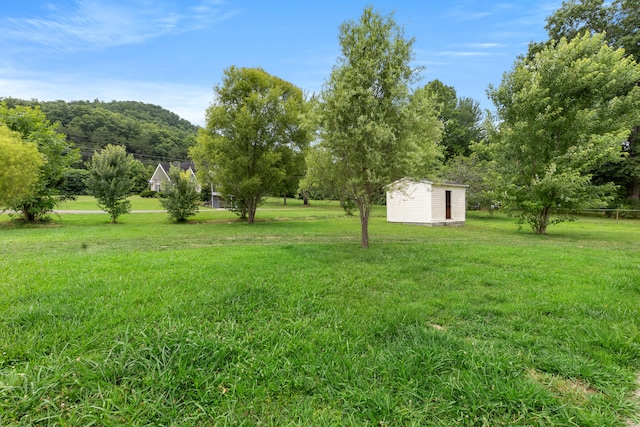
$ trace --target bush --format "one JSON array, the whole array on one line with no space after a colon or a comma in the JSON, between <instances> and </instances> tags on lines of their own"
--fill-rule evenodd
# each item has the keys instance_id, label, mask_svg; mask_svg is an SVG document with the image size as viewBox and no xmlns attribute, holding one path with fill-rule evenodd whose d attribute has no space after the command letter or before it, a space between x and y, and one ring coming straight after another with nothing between
<instances>
[{"instance_id":1,"label":"bush","mask_svg":"<svg viewBox=\"0 0 640 427\"><path fill-rule=\"evenodd\" d=\"M83 169L70 168L64 172L64 183L62 184L61 191L63 194L76 195L84 195L88 194L86 182L90 174L89 170Z\"/></svg>"},{"instance_id":2,"label":"bush","mask_svg":"<svg viewBox=\"0 0 640 427\"><path fill-rule=\"evenodd\" d=\"M624 212L619 212L619 218L634 219L640 219L640 201L634 200L625 200L620 208L623 210L631 210Z\"/></svg>"},{"instance_id":3,"label":"bush","mask_svg":"<svg viewBox=\"0 0 640 427\"><path fill-rule=\"evenodd\" d=\"M210 202L211 200L211 192L210 190L208 191L204 189L200 192L200 201L203 202Z\"/></svg>"},{"instance_id":4,"label":"bush","mask_svg":"<svg viewBox=\"0 0 640 427\"><path fill-rule=\"evenodd\" d=\"M145 198L150 198L157 197L158 192L153 190L143 190L143 191L139 193L140 197Z\"/></svg>"},{"instance_id":5,"label":"bush","mask_svg":"<svg viewBox=\"0 0 640 427\"><path fill-rule=\"evenodd\" d=\"M172 167L169 172L169 176L170 180L167 184L165 190L158 194L164 196L160 201L162 205L167 211L170 217L178 222L184 222L191 216L195 215L199 211L200 195L197 191L195 182L191 180L190 176L186 173L181 172L178 168Z\"/></svg>"}]
</instances>

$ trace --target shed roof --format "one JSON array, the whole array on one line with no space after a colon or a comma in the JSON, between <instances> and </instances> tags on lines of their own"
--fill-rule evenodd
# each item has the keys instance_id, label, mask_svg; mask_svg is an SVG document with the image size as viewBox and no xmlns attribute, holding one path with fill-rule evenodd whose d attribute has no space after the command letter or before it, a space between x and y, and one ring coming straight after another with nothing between
<instances>
[{"instance_id":1,"label":"shed roof","mask_svg":"<svg viewBox=\"0 0 640 427\"><path fill-rule=\"evenodd\" d=\"M439 182L435 182L430 180L424 179L417 180L405 177L388 184L385 188L392 188L395 184L406 183L420 183L427 184L435 186L443 186L464 188L468 188L470 186L464 184L456 183L451 181Z\"/></svg>"}]
</instances>

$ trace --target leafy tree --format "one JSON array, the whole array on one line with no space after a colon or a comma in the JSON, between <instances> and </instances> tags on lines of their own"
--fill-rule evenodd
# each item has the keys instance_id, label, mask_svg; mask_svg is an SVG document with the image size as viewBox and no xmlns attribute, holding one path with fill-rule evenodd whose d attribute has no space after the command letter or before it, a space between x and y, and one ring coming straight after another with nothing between
<instances>
[{"instance_id":1,"label":"leafy tree","mask_svg":"<svg viewBox=\"0 0 640 427\"><path fill-rule=\"evenodd\" d=\"M87 180L87 187L90 194L96 197L99 207L109 213L112 223L116 223L118 217L129 212L131 203L128 199L132 185L131 174L132 168L135 161L132 155L126 153L124 146L117 146L109 145L99 152L95 152L90 161L89 166L90 177Z\"/></svg>"},{"instance_id":2,"label":"leafy tree","mask_svg":"<svg viewBox=\"0 0 640 427\"><path fill-rule=\"evenodd\" d=\"M483 158L477 151L473 151L469 156L457 156L450 160L445 167L443 173L444 180L465 184L469 186L466 193L467 206L470 208L488 208L492 210L492 206L495 206L497 198L493 183L497 181L493 167L494 163L490 160Z\"/></svg>"},{"instance_id":3,"label":"leafy tree","mask_svg":"<svg viewBox=\"0 0 640 427\"><path fill-rule=\"evenodd\" d=\"M302 150L295 150L285 146L279 150L281 157L281 165L285 172L284 177L277 188L279 194L283 196L283 203L287 205L287 197L295 194L298 190L300 181L304 174L306 169L305 162L305 152Z\"/></svg>"},{"instance_id":4,"label":"leafy tree","mask_svg":"<svg viewBox=\"0 0 640 427\"><path fill-rule=\"evenodd\" d=\"M563 2L561 8L554 12L547 20L546 28L551 39L557 42L562 38L572 39L586 33L606 33L606 39L613 47L625 49L627 55L633 55L636 59L640 58L640 6L640 0L615 0L609 3L602 0L569 0Z\"/></svg>"},{"instance_id":5,"label":"leafy tree","mask_svg":"<svg viewBox=\"0 0 640 427\"><path fill-rule=\"evenodd\" d=\"M640 77L640 67L620 49L615 50L607 45L602 35L592 36L588 33L569 41L562 39L556 46L547 46L531 58L519 58L511 72L505 75L499 88L490 88L489 94L497 108L500 121L496 148L497 161L506 185L507 205L519 212L519 222L529 224L536 233L546 233L547 225L564 220L564 218L550 219L559 209L570 210L602 204L613 189L612 185L593 185L589 172L601 164L617 157L621 142L627 138L632 122L637 121L640 104L640 87L635 86Z\"/></svg>"},{"instance_id":6,"label":"leafy tree","mask_svg":"<svg viewBox=\"0 0 640 427\"><path fill-rule=\"evenodd\" d=\"M0 169L0 209L13 207L19 201L30 196L39 178L40 169L44 162L42 156L39 152L35 143L23 141L19 133L12 131L4 125L0 125L0 163L2 166Z\"/></svg>"},{"instance_id":7,"label":"leafy tree","mask_svg":"<svg viewBox=\"0 0 640 427\"><path fill-rule=\"evenodd\" d=\"M346 216L352 216L354 211L357 207L354 200L350 195L344 183L340 179L337 170L334 158L325 145L319 144L309 148L305 155L306 172L299 184L299 190L308 205L308 198L319 200L340 200L340 206L344 209Z\"/></svg>"},{"instance_id":8,"label":"leafy tree","mask_svg":"<svg viewBox=\"0 0 640 427\"><path fill-rule=\"evenodd\" d=\"M233 196L235 206L239 207L241 217L246 216L250 225L254 222L256 210L265 195L279 191L287 174L286 161L283 161L283 152L302 150L309 142L308 133L302 125L301 116L304 112L304 98L301 90L293 85L258 69L231 67L225 70L222 83L215 87L216 101L207 111L207 127L199 133L197 146L190 153L201 174L209 175L216 188L229 199Z\"/></svg>"},{"instance_id":9,"label":"leafy tree","mask_svg":"<svg viewBox=\"0 0 640 427\"><path fill-rule=\"evenodd\" d=\"M198 212L200 203L200 194L197 190L197 185L195 181L191 179L191 175L187 171L182 171L176 167L171 167L168 174L170 181L166 183L162 193L164 197L160 199L161 204L167 211L170 217L178 222L184 222L190 217L194 215Z\"/></svg>"},{"instance_id":10,"label":"leafy tree","mask_svg":"<svg viewBox=\"0 0 640 427\"><path fill-rule=\"evenodd\" d=\"M563 2L562 7L548 18L546 28L551 39L548 43L554 43L564 37L570 40L584 33L604 33L608 43L615 48L624 48L627 56L633 56L637 62L640 58L640 0L615 0L611 2L600 0L570 0ZM602 183L612 181L621 186L621 199L640 200L640 127L637 122L630 133L626 143L621 145L621 153L620 157L597 168L594 172L594 181Z\"/></svg>"},{"instance_id":11,"label":"leafy tree","mask_svg":"<svg viewBox=\"0 0 640 427\"><path fill-rule=\"evenodd\" d=\"M441 178L445 180L468 185L466 196L467 206L471 209L488 209L492 212L498 207L500 200L500 188L499 184L502 180L498 166L494 156L494 152L491 142L497 140L496 127L499 122L491 113L487 113L481 126L481 137L477 140L472 141L469 147L470 155L457 155L450 159L444 166L441 173Z\"/></svg>"},{"instance_id":12,"label":"leafy tree","mask_svg":"<svg viewBox=\"0 0 640 427\"><path fill-rule=\"evenodd\" d=\"M362 245L365 249L369 244L368 224L372 206L383 193L383 186L403 176L422 175L427 173L426 165L432 162L437 151L434 144L439 135L440 129L432 98L421 92L411 97L409 86L417 80L418 74L411 66L413 55L413 39L404 39L404 30L394 22L392 15L382 16L367 7L358 22L348 21L341 25L339 37L342 53L321 93L320 129L323 146L330 154L339 185L358 206L361 226Z\"/></svg>"},{"instance_id":13,"label":"leafy tree","mask_svg":"<svg viewBox=\"0 0 640 427\"><path fill-rule=\"evenodd\" d=\"M140 161L136 159L133 162L131 168L131 177L132 181L131 192L134 193L139 193L149 188L149 179L153 174L155 166L151 165L146 166Z\"/></svg>"},{"instance_id":14,"label":"leafy tree","mask_svg":"<svg viewBox=\"0 0 640 427\"><path fill-rule=\"evenodd\" d=\"M299 191L309 197L322 200L326 199L343 200L346 195L344 188L340 188L332 155L324 145L319 144L311 147L306 151L305 158L306 170L304 175L299 184Z\"/></svg>"},{"instance_id":15,"label":"leafy tree","mask_svg":"<svg viewBox=\"0 0 640 427\"><path fill-rule=\"evenodd\" d=\"M66 170L78 160L78 152L72 149L64 136L56 132L56 125L52 125L40 109L18 105L10 109L5 102L0 102L0 124L4 124L11 130L19 133L22 140L35 143L44 161L40 167L39 177L30 195L20 199L12 206L13 210L21 212L25 219L32 222L42 220L60 202L67 198L60 191L63 185Z\"/></svg>"},{"instance_id":16,"label":"leafy tree","mask_svg":"<svg viewBox=\"0 0 640 427\"><path fill-rule=\"evenodd\" d=\"M472 153L470 148L473 142L479 141L483 136L481 123L482 115L478 102L470 98L458 98L455 89L450 86L444 85L440 80L433 80L426 85L425 89L432 94L438 104L438 116L443 124L441 143L444 151L445 163L457 156L468 156Z\"/></svg>"},{"instance_id":17,"label":"leafy tree","mask_svg":"<svg viewBox=\"0 0 640 427\"><path fill-rule=\"evenodd\" d=\"M64 184L62 190L67 194L74 195L84 195L89 194L86 185L86 181L89 176L89 171L85 169L69 168L65 173L65 177Z\"/></svg>"}]
</instances>

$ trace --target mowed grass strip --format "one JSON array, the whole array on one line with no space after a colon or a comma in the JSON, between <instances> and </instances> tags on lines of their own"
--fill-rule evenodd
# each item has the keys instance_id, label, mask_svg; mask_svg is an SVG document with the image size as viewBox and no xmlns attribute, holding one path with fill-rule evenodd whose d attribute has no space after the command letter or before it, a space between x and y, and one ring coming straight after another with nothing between
<instances>
[{"instance_id":1,"label":"mowed grass strip","mask_svg":"<svg viewBox=\"0 0 640 427\"><path fill-rule=\"evenodd\" d=\"M638 415L634 396L640 360L640 223L590 218L552 228L548 237L516 231L510 219L473 213L464 228L432 228L386 224L383 207L376 210L371 226L372 248L360 250L359 219L345 217L334 203L303 207L274 200L258 212L259 223L248 227L226 211L203 211L187 225L172 224L164 213L123 215L121 224L111 225L99 215L64 215L40 228L21 228L2 222L0 256L0 425L540 425L621 426Z\"/></svg>"}]
</instances>

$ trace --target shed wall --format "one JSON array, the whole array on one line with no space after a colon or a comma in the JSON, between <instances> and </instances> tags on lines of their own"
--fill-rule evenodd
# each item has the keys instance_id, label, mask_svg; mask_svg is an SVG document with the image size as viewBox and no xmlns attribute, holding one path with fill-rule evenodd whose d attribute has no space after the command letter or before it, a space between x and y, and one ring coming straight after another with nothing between
<instances>
[{"instance_id":1,"label":"shed wall","mask_svg":"<svg viewBox=\"0 0 640 427\"><path fill-rule=\"evenodd\" d=\"M432 220L435 221L441 222L445 221L446 214L445 209L445 188L434 186L432 188Z\"/></svg>"},{"instance_id":2,"label":"shed wall","mask_svg":"<svg viewBox=\"0 0 640 427\"><path fill-rule=\"evenodd\" d=\"M465 221L466 215L466 189L462 187L433 184L432 199L432 219L434 222L455 221L453 222ZM446 191L451 191L451 219L446 219Z\"/></svg>"},{"instance_id":3,"label":"shed wall","mask_svg":"<svg viewBox=\"0 0 640 427\"><path fill-rule=\"evenodd\" d=\"M466 221L466 188L453 188L452 191L452 221Z\"/></svg>"},{"instance_id":4,"label":"shed wall","mask_svg":"<svg viewBox=\"0 0 640 427\"><path fill-rule=\"evenodd\" d=\"M427 181L419 182L405 182L399 181L400 188L390 188L387 192L387 222L410 223L429 225L462 225L466 218L466 187L457 185L435 184ZM451 218L446 220L446 191L451 191Z\"/></svg>"},{"instance_id":5,"label":"shed wall","mask_svg":"<svg viewBox=\"0 0 640 427\"><path fill-rule=\"evenodd\" d=\"M410 183L402 188L391 190L387 192L387 222L427 223L431 221L431 188L430 184L418 183Z\"/></svg>"}]
</instances>

